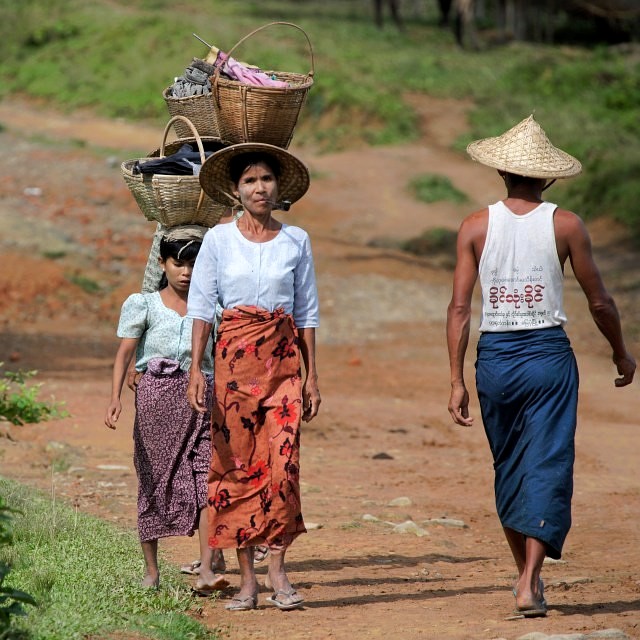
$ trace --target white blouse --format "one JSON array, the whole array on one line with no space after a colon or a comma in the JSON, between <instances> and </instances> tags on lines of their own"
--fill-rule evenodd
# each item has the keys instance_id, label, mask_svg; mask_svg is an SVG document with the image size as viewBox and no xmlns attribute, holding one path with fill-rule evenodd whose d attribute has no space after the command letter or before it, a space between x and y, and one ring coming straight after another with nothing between
<instances>
[{"instance_id":1,"label":"white blouse","mask_svg":"<svg viewBox=\"0 0 640 640\"><path fill-rule=\"evenodd\" d=\"M286 313L291 314L298 328L319 327L319 308L313 258L308 234L301 228L284 224L275 238L261 244L244 238L235 221L213 227L206 234L196 260L189 290L187 315L214 324L217 304L224 309L231 309L240 305L256 306L271 311L282 307Z\"/></svg>"}]
</instances>

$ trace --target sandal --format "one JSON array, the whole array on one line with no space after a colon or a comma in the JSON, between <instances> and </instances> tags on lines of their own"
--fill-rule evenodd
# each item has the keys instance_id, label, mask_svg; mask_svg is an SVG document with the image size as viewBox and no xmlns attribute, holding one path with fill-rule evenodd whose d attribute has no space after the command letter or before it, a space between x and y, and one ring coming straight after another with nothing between
<instances>
[{"instance_id":1,"label":"sandal","mask_svg":"<svg viewBox=\"0 0 640 640\"><path fill-rule=\"evenodd\" d=\"M231 611L237 611L252 610L257 608L257 594L253 594L245 597L235 597L231 600L229 604L225 605L225 609Z\"/></svg>"},{"instance_id":2,"label":"sandal","mask_svg":"<svg viewBox=\"0 0 640 640\"><path fill-rule=\"evenodd\" d=\"M289 589L291 590L281 590L277 591L271 596L266 598L266 601L282 610L290 610L302 607L304 602L304 598L300 596L294 588Z\"/></svg>"},{"instance_id":3,"label":"sandal","mask_svg":"<svg viewBox=\"0 0 640 640\"><path fill-rule=\"evenodd\" d=\"M225 573L226 569L226 563L222 552L214 553L214 557L212 561L212 570L216 573ZM180 567L181 573L191 575L199 575L201 563L199 559L191 562Z\"/></svg>"},{"instance_id":4,"label":"sandal","mask_svg":"<svg viewBox=\"0 0 640 640\"><path fill-rule=\"evenodd\" d=\"M199 575L201 563L199 559L192 562L181 566L180 569L181 573L191 575Z\"/></svg>"},{"instance_id":5,"label":"sandal","mask_svg":"<svg viewBox=\"0 0 640 640\"><path fill-rule=\"evenodd\" d=\"M265 545L258 545L254 547L254 563L257 564L262 562L266 559L269 554L269 547Z\"/></svg>"},{"instance_id":6,"label":"sandal","mask_svg":"<svg viewBox=\"0 0 640 640\"><path fill-rule=\"evenodd\" d=\"M535 599L531 604L524 607L520 607L516 606L514 613L517 615L527 618L540 617L546 617L548 611L547 604L544 594L544 584L542 579L540 578L538 583L540 596L539 599ZM514 586L512 590L513 595L517 598L517 592Z\"/></svg>"}]
</instances>

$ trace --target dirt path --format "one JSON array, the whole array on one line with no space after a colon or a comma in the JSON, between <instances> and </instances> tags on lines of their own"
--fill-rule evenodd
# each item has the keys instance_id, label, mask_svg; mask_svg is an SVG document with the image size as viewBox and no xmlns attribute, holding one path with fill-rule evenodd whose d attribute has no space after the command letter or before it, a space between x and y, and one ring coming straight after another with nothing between
<instances>
[{"instance_id":1,"label":"dirt path","mask_svg":"<svg viewBox=\"0 0 640 640\"><path fill-rule=\"evenodd\" d=\"M263 592L258 610L241 614L225 612L222 601L202 600L202 619L223 628L231 639L301 638L514 639L531 632L587 634L618 627L630 638L640 638L640 499L638 395L634 387L615 391L607 348L592 326L574 281L568 279L569 332L581 366L581 401L577 453L574 522L562 561L544 567L550 611L546 620L510 620L513 568L494 510L491 461L474 400L475 427L467 430L454 426L447 415L448 371L444 338L444 314L450 291L450 272L433 267L428 260L365 246L369 240L384 237L408 238L436 225L455 229L466 211L502 194L493 173L446 149L449 141L465 127L465 104L421 100L415 103L425 118L421 144L319 156L299 150L315 176L309 195L287 217L310 231L316 258L322 306L319 357L323 402L321 414L303 433L302 471L305 520L319 526L298 540L289 553L291 577L308 602L304 610L284 614L265 605ZM142 218L121 179L118 162L159 146L161 130L141 126L54 114L25 103L0 101L0 146L0 249L9 269L0 270L3 329L0 335L0 359L15 368L38 368L46 391L67 402L72 418L13 430L15 441L0 439L1 474L54 490L87 511L131 528L135 523L135 476L131 462L132 397L115 435L101 425L109 390L109 372L116 344L112 334L123 297L138 288L154 224ZM469 206L417 205L404 190L412 174L442 172L470 196ZM617 284L639 281L624 255L610 251L615 229L601 224L594 234L606 277L626 310L635 303ZM196 541L177 539L164 546L177 564L196 557ZM418 533L400 533L387 523L419 525ZM234 558L228 553L232 585L238 584ZM431 522L443 517L464 522L465 527Z\"/></svg>"}]
</instances>

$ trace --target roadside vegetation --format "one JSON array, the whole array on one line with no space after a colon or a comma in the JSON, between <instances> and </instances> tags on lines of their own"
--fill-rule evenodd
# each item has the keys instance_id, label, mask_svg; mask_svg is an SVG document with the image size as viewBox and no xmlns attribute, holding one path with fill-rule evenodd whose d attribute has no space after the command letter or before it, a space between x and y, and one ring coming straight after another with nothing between
<instances>
[{"instance_id":1,"label":"roadside vegetation","mask_svg":"<svg viewBox=\"0 0 640 640\"><path fill-rule=\"evenodd\" d=\"M137 586L142 573L141 560L131 561L140 557L138 541L135 532L122 530L105 522L82 513L57 501L54 495L45 495L17 483L0 478L0 493L6 505L12 509L12 544L0 547L0 567L11 567L11 572L2 585L13 599L14 613L10 626L2 627L2 589L0 589L0 638L8 640L79 640L85 638L105 638L127 633L126 637L154 640L215 640L220 637L217 631L208 629L193 616L198 604L177 569L166 563L161 564L162 585L160 590L147 589ZM17 612L16 606L21 606L23 615Z\"/></svg>"},{"instance_id":2,"label":"roadside vegetation","mask_svg":"<svg viewBox=\"0 0 640 640\"><path fill-rule=\"evenodd\" d=\"M22 425L28 423L36 423L69 415L63 407L63 403L57 402L53 399L49 401L38 399L42 384L29 382L37 373L37 371L3 371L0 376L0 423L7 422L13 425ZM5 364L0 361L0 369Z\"/></svg>"},{"instance_id":3,"label":"roadside vegetation","mask_svg":"<svg viewBox=\"0 0 640 640\"><path fill-rule=\"evenodd\" d=\"M636 114L640 98L640 51L637 44L585 47L516 43L484 47L480 53L458 49L450 31L438 27L437 2L425 3L433 12L407 22L407 33L399 33L390 23L380 30L374 26L370 0L231 0L211 4L186 0L178 4L164 0L21 0L0 0L3 18L0 28L0 51L3 61L0 95L20 92L46 101L57 108L89 107L106 116L166 122L168 115L161 93L195 56L204 57L208 51L191 33L227 51L255 28L278 19L301 25L313 44L315 79L295 141L331 151L356 144L400 144L418 137L417 117L402 99L406 92L470 99L475 106L470 115L470 132L456 145L461 151L470 139L499 133L533 112L554 142L583 161L584 175L557 187L564 202L587 217L606 215L625 224L640 237L640 180L640 120ZM289 27L277 26L263 30L242 43L233 56L269 69L308 72L312 67L309 48L303 34Z\"/></svg>"}]
</instances>

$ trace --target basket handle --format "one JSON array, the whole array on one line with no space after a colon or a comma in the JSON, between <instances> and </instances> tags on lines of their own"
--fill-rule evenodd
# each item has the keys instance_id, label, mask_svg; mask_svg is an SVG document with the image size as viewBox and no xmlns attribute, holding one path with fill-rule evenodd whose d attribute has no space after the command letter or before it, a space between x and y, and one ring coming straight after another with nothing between
<instances>
[{"instance_id":1,"label":"basket handle","mask_svg":"<svg viewBox=\"0 0 640 640\"><path fill-rule=\"evenodd\" d=\"M227 59L232 56L230 55L236 48L250 37L259 32L271 26L278 25L284 25L293 27L301 32L305 37L308 45L310 58L311 68L308 74L311 77L313 77L315 70L313 49L309 38L305 30L293 23L280 21L268 23L257 28L243 37L226 53ZM220 74L220 66L224 66L224 61L223 64L215 67L212 84L217 85L217 81Z\"/></svg>"},{"instance_id":2,"label":"basket handle","mask_svg":"<svg viewBox=\"0 0 640 640\"><path fill-rule=\"evenodd\" d=\"M201 165L203 165L205 161L205 153L201 138L197 130L191 121L183 115L176 115L171 118L165 127L160 152L160 157L165 157L165 147L169 129L179 120L188 125L194 135L200 155L201 161ZM204 200L204 191L201 187L198 203L196 209L196 213L200 211L202 205Z\"/></svg>"}]
</instances>

